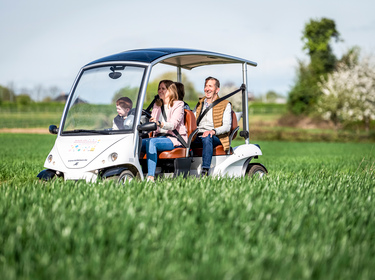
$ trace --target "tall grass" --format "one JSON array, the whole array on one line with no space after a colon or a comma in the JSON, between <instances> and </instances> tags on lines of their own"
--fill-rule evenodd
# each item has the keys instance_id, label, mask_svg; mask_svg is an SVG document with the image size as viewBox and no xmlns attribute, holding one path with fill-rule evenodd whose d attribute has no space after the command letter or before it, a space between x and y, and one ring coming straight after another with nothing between
<instances>
[{"instance_id":1,"label":"tall grass","mask_svg":"<svg viewBox=\"0 0 375 280\"><path fill-rule=\"evenodd\" d=\"M375 234L374 175L375 149L371 144L348 144L260 142L263 154L258 160L265 164L270 173L264 180L222 178L188 179L179 178L159 181L154 184L135 181L125 187L119 187L110 182L90 184L57 181L45 184L35 180L35 175L42 169L42 165L54 140L54 135L20 135L0 134L1 177L0 194L0 279L245 279L374 279L375 251L374 240Z\"/></svg>"}]
</instances>

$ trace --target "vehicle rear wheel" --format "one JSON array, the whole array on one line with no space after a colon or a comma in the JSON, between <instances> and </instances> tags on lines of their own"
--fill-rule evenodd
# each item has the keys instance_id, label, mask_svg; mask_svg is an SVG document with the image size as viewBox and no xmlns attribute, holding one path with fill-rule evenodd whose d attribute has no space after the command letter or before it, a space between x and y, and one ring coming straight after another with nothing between
<instances>
[{"instance_id":1,"label":"vehicle rear wheel","mask_svg":"<svg viewBox=\"0 0 375 280\"><path fill-rule=\"evenodd\" d=\"M248 167L247 175L250 177L255 177L260 179L267 174L267 172L265 168L262 165L254 164Z\"/></svg>"}]
</instances>

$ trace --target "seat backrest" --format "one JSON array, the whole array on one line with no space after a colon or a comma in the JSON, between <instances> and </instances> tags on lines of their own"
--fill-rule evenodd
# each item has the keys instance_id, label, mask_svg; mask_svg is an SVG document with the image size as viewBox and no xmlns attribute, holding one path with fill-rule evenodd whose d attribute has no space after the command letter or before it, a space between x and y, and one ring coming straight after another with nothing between
<instances>
[{"instance_id":1,"label":"seat backrest","mask_svg":"<svg viewBox=\"0 0 375 280\"><path fill-rule=\"evenodd\" d=\"M195 116L193 112L187 109L184 109L184 123L186 127L188 136L189 137L192 132L193 132L197 129L196 120Z\"/></svg>"},{"instance_id":2,"label":"seat backrest","mask_svg":"<svg viewBox=\"0 0 375 280\"><path fill-rule=\"evenodd\" d=\"M231 114L232 120L231 131L231 132L237 128L238 126L237 118L235 113L232 109ZM236 138L237 134L237 131L233 136L232 140L234 140Z\"/></svg>"}]
</instances>

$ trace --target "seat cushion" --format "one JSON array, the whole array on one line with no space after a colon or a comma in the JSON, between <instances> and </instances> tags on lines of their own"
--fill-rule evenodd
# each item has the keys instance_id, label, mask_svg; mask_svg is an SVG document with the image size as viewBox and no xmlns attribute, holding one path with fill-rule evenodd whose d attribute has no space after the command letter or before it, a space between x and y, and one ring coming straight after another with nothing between
<instances>
[{"instance_id":1,"label":"seat cushion","mask_svg":"<svg viewBox=\"0 0 375 280\"><path fill-rule=\"evenodd\" d=\"M227 155L226 154L226 152L224 150L222 145L217 145L213 150L213 156ZM193 151L193 155L201 157L202 155L203 148L194 148ZM230 148L231 152L230 154L234 153L233 152L232 147L231 149Z\"/></svg>"},{"instance_id":2,"label":"seat cushion","mask_svg":"<svg viewBox=\"0 0 375 280\"><path fill-rule=\"evenodd\" d=\"M176 148L170 151L165 151L158 153L158 158L161 159L169 159L180 158L184 158L186 154L186 149L184 148ZM141 159L147 159L147 154L143 154L142 156L141 154Z\"/></svg>"},{"instance_id":3,"label":"seat cushion","mask_svg":"<svg viewBox=\"0 0 375 280\"><path fill-rule=\"evenodd\" d=\"M176 148L170 151L165 151L160 153L158 157L160 159L165 159L180 158L184 158L186 155L186 148Z\"/></svg>"}]
</instances>

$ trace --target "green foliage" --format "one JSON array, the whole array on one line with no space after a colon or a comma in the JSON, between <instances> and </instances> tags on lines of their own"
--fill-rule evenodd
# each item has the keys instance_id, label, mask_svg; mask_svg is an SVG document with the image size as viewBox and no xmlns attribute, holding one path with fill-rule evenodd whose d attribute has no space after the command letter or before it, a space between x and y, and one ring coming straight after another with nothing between
<instances>
[{"instance_id":1,"label":"green foliage","mask_svg":"<svg viewBox=\"0 0 375 280\"><path fill-rule=\"evenodd\" d=\"M332 19L323 18L319 20L310 20L305 26L302 38L304 45L303 49L308 51L311 60L310 64L310 68L313 73L318 76L323 75L331 71L335 68L336 58L332 51L332 48L330 44L331 39L335 39L337 43L340 39L340 35L336 28L336 24Z\"/></svg>"},{"instance_id":2,"label":"green foliage","mask_svg":"<svg viewBox=\"0 0 375 280\"><path fill-rule=\"evenodd\" d=\"M139 92L139 88L137 87L133 87L127 86L116 92L112 99L112 103L114 103L115 104L117 100L121 97L127 97L131 99L133 103L133 107L134 106L137 100Z\"/></svg>"},{"instance_id":3,"label":"green foliage","mask_svg":"<svg viewBox=\"0 0 375 280\"><path fill-rule=\"evenodd\" d=\"M269 90L265 95L265 97L267 101L267 102L274 103L279 96L280 95L276 92L272 90Z\"/></svg>"},{"instance_id":4,"label":"green foliage","mask_svg":"<svg viewBox=\"0 0 375 280\"><path fill-rule=\"evenodd\" d=\"M330 50L329 43L333 37L337 42L340 38L340 35L336 28L335 22L332 19L323 18L319 20L310 20L305 26L303 33L302 40L304 41L304 45L303 49L308 50L309 54L320 52L326 52Z\"/></svg>"},{"instance_id":5,"label":"green foliage","mask_svg":"<svg viewBox=\"0 0 375 280\"><path fill-rule=\"evenodd\" d=\"M146 92L146 100L147 106L143 106L146 108L147 108L148 104L151 103L151 102L158 93L158 85L160 80L163 80L163 78L159 79L156 79L152 81L149 81Z\"/></svg>"},{"instance_id":6,"label":"green foliage","mask_svg":"<svg viewBox=\"0 0 375 280\"><path fill-rule=\"evenodd\" d=\"M70 130L80 128L99 129L108 128L112 127L112 120L117 114L113 105L106 105L96 104L98 105L83 103L78 103L70 108L69 113L65 121L64 130Z\"/></svg>"},{"instance_id":7,"label":"green foliage","mask_svg":"<svg viewBox=\"0 0 375 280\"><path fill-rule=\"evenodd\" d=\"M31 103L26 106L20 106L20 104L13 103L9 102L3 102L0 107L0 112L3 113L19 113L17 112L27 113L38 112L36 113L43 112L50 112L52 113L57 112L62 113L63 110L65 105L64 103L56 102L35 102Z\"/></svg>"},{"instance_id":8,"label":"green foliage","mask_svg":"<svg viewBox=\"0 0 375 280\"><path fill-rule=\"evenodd\" d=\"M299 67L297 71L297 76L296 81L290 92L289 92L287 104L289 111L293 113L298 115L303 114L309 114L313 109L313 107L317 100L319 95L321 94L318 85L318 80L309 69L307 65L301 61L299 61Z\"/></svg>"},{"instance_id":9,"label":"green foliage","mask_svg":"<svg viewBox=\"0 0 375 280\"><path fill-rule=\"evenodd\" d=\"M32 101L31 97L27 94L21 94L16 96L16 102L19 104L23 106L26 106L33 102Z\"/></svg>"},{"instance_id":10,"label":"green foliage","mask_svg":"<svg viewBox=\"0 0 375 280\"><path fill-rule=\"evenodd\" d=\"M153 80L154 81L149 82L147 89L147 101L151 102L158 91L158 85L161 79L162 80L168 80L177 81L176 73L174 72L166 72L161 75ZM194 85L193 84L183 72L182 74L182 83L184 84L185 94L184 101L197 101L198 99L198 93L195 89Z\"/></svg>"},{"instance_id":11,"label":"green foliage","mask_svg":"<svg viewBox=\"0 0 375 280\"><path fill-rule=\"evenodd\" d=\"M255 102L250 102L249 107L249 109L250 119L252 115L275 114L282 114L286 113L286 105L284 104L269 103Z\"/></svg>"},{"instance_id":12,"label":"green foliage","mask_svg":"<svg viewBox=\"0 0 375 280\"><path fill-rule=\"evenodd\" d=\"M306 65L304 62L300 61L297 71L297 78L295 84L289 93L288 103L288 107L291 112L295 114L308 114L314 111L314 106L322 93L318 85L322 78L335 69L337 60L336 56L333 53L331 45L330 46L331 39L336 39L336 42L340 40L340 35L336 28L335 22L331 19L323 18L319 20L310 20L305 26L303 33L302 40L304 43L303 49L307 51L310 58L310 63Z\"/></svg>"},{"instance_id":13,"label":"green foliage","mask_svg":"<svg viewBox=\"0 0 375 280\"><path fill-rule=\"evenodd\" d=\"M38 183L35 178L56 138L52 135L14 135L0 134L0 216L2 223L0 230L0 279L234 279L371 279L375 263L373 237L375 233L374 168L375 154L371 144L356 144L260 142L264 155L261 159L271 173L263 180L243 179L168 179L151 184L135 181L125 187L117 186L110 182L92 184L56 181L48 183Z\"/></svg>"},{"instance_id":14,"label":"green foliage","mask_svg":"<svg viewBox=\"0 0 375 280\"><path fill-rule=\"evenodd\" d=\"M340 65L345 65L349 68L351 68L359 64L360 59L360 55L361 51L360 47L356 46L349 48L343 55L338 63Z\"/></svg>"},{"instance_id":15,"label":"green foliage","mask_svg":"<svg viewBox=\"0 0 375 280\"><path fill-rule=\"evenodd\" d=\"M0 104L4 102L4 101L13 102L15 101L15 95L14 91L6 87L0 85Z\"/></svg>"},{"instance_id":16,"label":"green foliage","mask_svg":"<svg viewBox=\"0 0 375 280\"><path fill-rule=\"evenodd\" d=\"M53 124L58 125L60 121L65 104L59 103L58 102L52 103L31 103L27 105L23 105L16 103L4 102L0 107L0 128L36 128L45 127L47 131L49 125Z\"/></svg>"}]
</instances>

